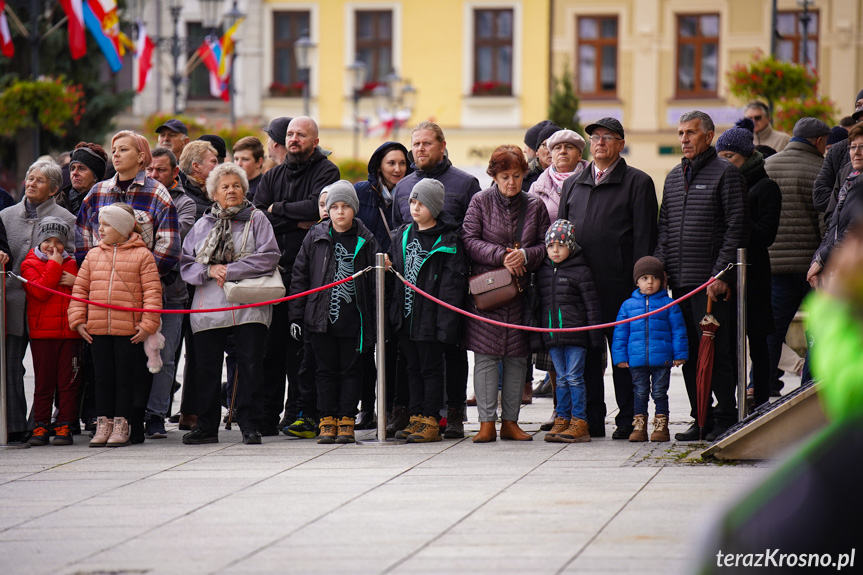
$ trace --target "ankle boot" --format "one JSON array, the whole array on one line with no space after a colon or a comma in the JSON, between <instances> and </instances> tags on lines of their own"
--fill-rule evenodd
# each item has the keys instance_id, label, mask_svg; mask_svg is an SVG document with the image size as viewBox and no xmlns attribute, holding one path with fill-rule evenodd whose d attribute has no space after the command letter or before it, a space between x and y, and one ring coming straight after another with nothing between
<instances>
[{"instance_id":1,"label":"ankle boot","mask_svg":"<svg viewBox=\"0 0 863 575\"><path fill-rule=\"evenodd\" d=\"M96 429L95 434L89 443L89 447L105 447L109 438L111 437L113 430L113 420L103 416L99 416L96 421Z\"/></svg>"},{"instance_id":2,"label":"ankle boot","mask_svg":"<svg viewBox=\"0 0 863 575\"><path fill-rule=\"evenodd\" d=\"M355 420L351 417L341 417L338 422L338 434L335 440L335 442L340 444L355 443L355 437L354 432Z\"/></svg>"},{"instance_id":3,"label":"ankle boot","mask_svg":"<svg viewBox=\"0 0 863 575\"><path fill-rule=\"evenodd\" d=\"M395 437L396 433L406 427L409 422L409 413L407 407L403 406L394 406L393 408L392 415L388 422L386 429L386 437L389 438Z\"/></svg>"},{"instance_id":4,"label":"ankle boot","mask_svg":"<svg viewBox=\"0 0 863 575\"><path fill-rule=\"evenodd\" d=\"M668 415L655 415L653 422L653 427L654 429L650 437L650 442L666 442L670 441L670 434L668 428Z\"/></svg>"},{"instance_id":5,"label":"ankle boot","mask_svg":"<svg viewBox=\"0 0 863 575\"><path fill-rule=\"evenodd\" d=\"M532 441L533 437L521 430L516 421L511 421L503 420L501 427L500 436L502 440L528 441Z\"/></svg>"},{"instance_id":6,"label":"ankle boot","mask_svg":"<svg viewBox=\"0 0 863 575\"><path fill-rule=\"evenodd\" d=\"M190 430L194 428L197 424L197 415L190 415L180 414L178 422L178 430Z\"/></svg>"},{"instance_id":7,"label":"ankle boot","mask_svg":"<svg viewBox=\"0 0 863 575\"><path fill-rule=\"evenodd\" d=\"M639 414L634 416L633 425L633 430L629 437L629 442L644 442L648 441L648 437L646 428L647 422L647 416L645 415Z\"/></svg>"},{"instance_id":8,"label":"ankle boot","mask_svg":"<svg viewBox=\"0 0 863 575\"><path fill-rule=\"evenodd\" d=\"M533 394L532 385L532 381L529 380L525 382L523 389L522 399L521 403L524 405L528 404L532 404L532 392Z\"/></svg>"},{"instance_id":9,"label":"ankle boot","mask_svg":"<svg viewBox=\"0 0 863 575\"><path fill-rule=\"evenodd\" d=\"M395 432L395 439L405 439L413 433L417 431L420 425L421 415L411 415L409 418L408 425L401 429Z\"/></svg>"},{"instance_id":10,"label":"ankle boot","mask_svg":"<svg viewBox=\"0 0 863 575\"><path fill-rule=\"evenodd\" d=\"M570 424L570 421L562 417L556 417L553 424L552 428L545 434L544 440L550 442L556 442L560 433L566 431Z\"/></svg>"},{"instance_id":11,"label":"ankle boot","mask_svg":"<svg viewBox=\"0 0 863 575\"><path fill-rule=\"evenodd\" d=\"M112 432L106 444L107 447L115 447L126 446L130 444L130 431L128 419L121 417L115 417L114 419Z\"/></svg>"},{"instance_id":12,"label":"ankle boot","mask_svg":"<svg viewBox=\"0 0 863 575\"><path fill-rule=\"evenodd\" d=\"M429 417L420 417L420 424L417 430L406 438L407 443L424 443L441 441L439 423L433 415Z\"/></svg>"},{"instance_id":13,"label":"ankle boot","mask_svg":"<svg viewBox=\"0 0 863 575\"><path fill-rule=\"evenodd\" d=\"M588 425L586 421L580 419L572 418L567 429L557 434L556 439L557 442L571 443L580 442L591 442Z\"/></svg>"},{"instance_id":14,"label":"ankle boot","mask_svg":"<svg viewBox=\"0 0 863 575\"><path fill-rule=\"evenodd\" d=\"M323 417L320 421L319 426L320 432L317 441L318 444L331 444L335 443L336 435L337 431L335 418L331 417Z\"/></svg>"},{"instance_id":15,"label":"ankle boot","mask_svg":"<svg viewBox=\"0 0 863 575\"><path fill-rule=\"evenodd\" d=\"M480 431L473 437L472 441L475 443L482 443L491 442L496 440L497 434L495 426L495 422L491 421L492 422L480 422Z\"/></svg>"},{"instance_id":16,"label":"ankle boot","mask_svg":"<svg viewBox=\"0 0 863 575\"><path fill-rule=\"evenodd\" d=\"M459 439L464 438L464 416L465 410L464 406L449 406L447 409L447 425L444 434L444 438L451 439Z\"/></svg>"}]
</instances>

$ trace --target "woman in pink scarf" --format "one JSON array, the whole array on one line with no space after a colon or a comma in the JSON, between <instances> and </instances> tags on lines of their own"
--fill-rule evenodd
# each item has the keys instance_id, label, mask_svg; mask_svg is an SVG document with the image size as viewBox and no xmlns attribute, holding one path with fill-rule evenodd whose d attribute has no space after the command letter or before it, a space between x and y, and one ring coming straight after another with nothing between
<instances>
[{"instance_id":1,"label":"woman in pink scarf","mask_svg":"<svg viewBox=\"0 0 863 575\"><path fill-rule=\"evenodd\" d=\"M538 197L544 202L549 213L550 221L556 221L563 182L568 178L588 166L588 162L582 159L582 153L586 144L584 139L577 133L571 130L565 129L556 132L549 137L544 145L551 151L552 163L530 187L529 193Z\"/></svg>"}]
</instances>

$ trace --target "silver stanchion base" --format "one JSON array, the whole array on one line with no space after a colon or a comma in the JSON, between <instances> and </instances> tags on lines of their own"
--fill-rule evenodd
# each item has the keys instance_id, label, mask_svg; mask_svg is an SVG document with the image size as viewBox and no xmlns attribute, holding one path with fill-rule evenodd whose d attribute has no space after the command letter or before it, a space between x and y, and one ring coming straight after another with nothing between
<instances>
[{"instance_id":1,"label":"silver stanchion base","mask_svg":"<svg viewBox=\"0 0 863 575\"><path fill-rule=\"evenodd\" d=\"M406 444L406 440L390 438L391 439L380 440L376 438L371 439L357 440L355 444L360 445L383 446L388 446L401 445Z\"/></svg>"}]
</instances>

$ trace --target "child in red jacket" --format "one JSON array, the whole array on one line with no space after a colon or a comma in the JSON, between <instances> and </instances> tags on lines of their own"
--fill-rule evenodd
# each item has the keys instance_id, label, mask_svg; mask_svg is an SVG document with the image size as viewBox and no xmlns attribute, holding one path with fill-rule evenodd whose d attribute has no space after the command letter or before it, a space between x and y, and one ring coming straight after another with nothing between
<instances>
[{"instance_id":1,"label":"child in red jacket","mask_svg":"<svg viewBox=\"0 0 863 575\"><path fill-rule=\"evenodd\" d=\"M68 315L69 299L43 290L38 285L71 295L77 272L76 259L65 250L72 242L69 226L59 218L48 216L41 220L37 246L28 253L21 266L21 274L27 281L26 285L28 329L35 373L35 386L33 406L33 416L37 424L28 443L34 446L47 445L50 435L49 425L55 393L58 397L59 411L53 445L69 445L73 443L70 427L77 417L78 387L77 369L81 339L79 334L69 326Z\"/></svg>"}]
</instances>

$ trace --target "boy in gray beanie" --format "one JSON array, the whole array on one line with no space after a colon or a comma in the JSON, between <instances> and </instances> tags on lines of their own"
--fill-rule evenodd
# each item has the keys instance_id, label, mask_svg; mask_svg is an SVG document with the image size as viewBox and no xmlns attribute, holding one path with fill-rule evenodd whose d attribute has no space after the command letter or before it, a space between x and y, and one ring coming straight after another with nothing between
<instances>
[{"instance_id":1,"label":"boy in gray beanie","mask_svg":"<svg viewBox=\"0 0 863 575\"><path fill-rule=\"evenodd\" d=\"M438 180L429 178L425 178L416 183L409 196L409 201L417 200L429 209L432 218L437 219L443 207L444 203L445 189L443 184Z\"/></svg>"},{"instance_id":2,"label":"boy in gray beanie","mask_svg":"<svg viewBox=\"0 0 863 575\"><path fill-rule=\"evenodd\" d=\"M323 188L322 193L327 191L326 205L326 209L328 213L335 202L344 202L354 210L354 217L359 210L359 199L353 186L348 180L339 180Z\"/></svg>"}]
</instances>

